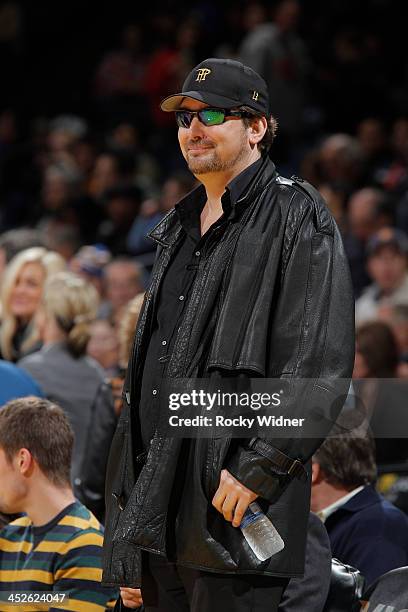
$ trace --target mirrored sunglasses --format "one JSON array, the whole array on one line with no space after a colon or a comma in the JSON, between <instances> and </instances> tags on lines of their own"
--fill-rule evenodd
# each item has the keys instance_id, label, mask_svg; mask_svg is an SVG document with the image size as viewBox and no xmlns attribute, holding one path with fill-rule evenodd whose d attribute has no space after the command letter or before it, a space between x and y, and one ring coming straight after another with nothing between
<instances>
[{"instance_id":1,"label":"mirrored sunglasses","mask_svg":"<svg viewBox=\"0 0 408 612\"><path fill-rule=\"evenodd\" d=\"M176 122L179 127L189 128L195 115L200 122L206 126L222 125L228 118L239 118L252 116L248 112L244 111L218 108L205 108L198 111L193 111L185 110L175 111Z\"/></svg>"}]
</instances>

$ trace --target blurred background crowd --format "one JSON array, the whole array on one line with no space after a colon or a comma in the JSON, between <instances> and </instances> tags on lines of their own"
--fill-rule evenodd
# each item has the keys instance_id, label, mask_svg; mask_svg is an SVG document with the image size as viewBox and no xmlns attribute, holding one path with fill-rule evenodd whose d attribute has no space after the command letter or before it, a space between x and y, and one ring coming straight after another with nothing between
<instances>
[{"instance_id":1,"label":"blurred background crowd","mask_svg":"<svg viewBox=\"0 0 408 612\"><path fill-rule=\"evenodd\" d=\"M152 1L147 5L113 6L109 3L56 2L27 3L15 0L0 0L0 72L2 79L0 102L0 399L3 404L18 389L55 399L70 416L76 434L73 473L81 497L102 518L104 459L99 450L108 446L121 407L121 388L134 330L155 256L153 243L145 236L176 202L196 185L179 151L174 116L160 111L159 100L179 89L189 70L206 57L234 57L255 68L267 81L279 132L270 154L281 175L298 175L320 189L342 232L355 290L357 325L355 379L408 379L408 58L404 48L403 0L263 1ZM401 475L408 458L407 441L383 449L381 463L399 463ZM405 479L392 477L384 488L405 511L408 507ZM82 467L86 447L99 463L89 480L96 491L89 491ZM98 413L100 435L87 442L90 424Z\"/></svg>"},{"instance_id":2,"label":"blurred background crowd","mask_svg":"<svg viewBox=\"0 0 408 612\"><path fill-rule=\"evenodd\" d=\"M374 0L358 2L244 2L220 4L210 1L193 4L152 2L141 15L136 8L116 11L103 3L97 10L74 1L57 7L49 1L36 5L10 0L0 2L0 61L3 84L0 102L0 255L1 309L0 348L2 359L31 367L31 354L47 344L47 325L37 312L44 299L45 280L63 269L81 276L92 295L83 314L74 293L80 289L68 281L60 292L59 316L70 322L81 316L84 338L74 357L87 353L98 362L104 375L116 380L127 363L124 344L129 345L140 300L133 301L148 285L156 247L145 235L196 184L179 151L173 115L159 111L159 100L179 89L188 71L206 56L238 57L259 71L269 84L273 113L279 122L279 135L270 153L281 174L297 174L321 190L343 233L355 290L357 333L356 378L408 377L408 63L402 49L403 34L398 9L403 3ZM70 298L73 310L65 313ZM74 333L66 327L61 333Z\"/></svg>"}]
</instances>

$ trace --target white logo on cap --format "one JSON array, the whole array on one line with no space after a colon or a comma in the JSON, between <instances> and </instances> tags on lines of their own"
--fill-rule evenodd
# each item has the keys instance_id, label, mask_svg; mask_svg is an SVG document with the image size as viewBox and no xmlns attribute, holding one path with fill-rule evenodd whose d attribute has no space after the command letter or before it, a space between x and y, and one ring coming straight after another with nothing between
<instances>
[{"instance_id":1,"label":"white logo on cap","mask_svg":"<svg viewBox=\"0 0 408 612\"><path fill-rule=\"evenodd\" d=\"M206 77L211 73L211 70L207 68L198 69L198 75L196 79L197 82L205 81Z\"/></svg>"}]
</instances>

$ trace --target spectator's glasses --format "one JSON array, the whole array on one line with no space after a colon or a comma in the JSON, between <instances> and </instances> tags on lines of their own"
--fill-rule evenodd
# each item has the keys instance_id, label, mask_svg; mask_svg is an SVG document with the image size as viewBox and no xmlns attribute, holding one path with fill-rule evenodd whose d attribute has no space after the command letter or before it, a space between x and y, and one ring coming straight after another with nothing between
<instances>
[{"instance_id":1,"label":"spectator's glasses","mask_svg":"<svg viewBox=\"0 0 408 612\"><path fill-rule=\"evenodd\" d=\"M196 116L201 123L206 126L214 126L223 124L227 118L234 118L251 117L250 113L246 111L217 108L205 108L198 111L193 111L185 110L175 111L176 122L179 127L190 128L193 118Z\"/></svg>"}]
</instances>

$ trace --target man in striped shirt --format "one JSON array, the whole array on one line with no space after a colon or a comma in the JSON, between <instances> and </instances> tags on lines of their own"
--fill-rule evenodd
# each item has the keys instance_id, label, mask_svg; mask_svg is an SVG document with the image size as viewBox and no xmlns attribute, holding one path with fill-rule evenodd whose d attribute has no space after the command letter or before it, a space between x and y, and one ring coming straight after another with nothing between
<instances>
[{"instance_id":1,"label":"man in striped shirt","mask_svg":"<svg viewBox=\"0 0 408 612\"><path fill-rule=\"evenodd\" d=\"M24 513L24 515L6 526L0 531L0 612L16 611L29 612L36 610L90 612L101 612L114 605L116 592L101 586L101 561L103 541L103 528L89 510L75 500L70 483L70 472L73 437L72 429L64 413L59 407L44 399L29 397L9 402L0 412L0 511L10 514Z\"/></svg>"}]
</instances>

